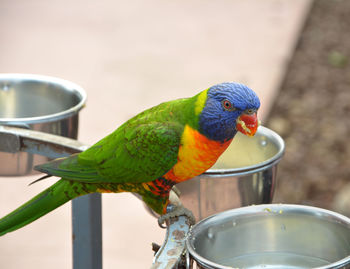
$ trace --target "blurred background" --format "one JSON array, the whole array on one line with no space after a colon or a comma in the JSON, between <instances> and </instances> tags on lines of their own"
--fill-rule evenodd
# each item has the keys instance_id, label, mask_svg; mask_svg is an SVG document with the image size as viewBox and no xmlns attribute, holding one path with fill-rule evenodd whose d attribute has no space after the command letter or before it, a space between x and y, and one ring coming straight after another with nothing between
<instances>
[{"instance_id":1,"label":"blurred background","mask_svg":"<svg viewBox=\"0 0 350 269\"><path fill-rule=\"evenodd\" d=\"M226 81L237 81L247 84L257 92L262 102L260 114L264 124L278 132L286 140L286 154L279 167L277 188L275 198L276 202L309 204L335 210L349 215L350 179L350 147L347 141L350 128L350 76L348 60L350 53L349 18L350 2L343 0L332 1L322 0L266 0L180 1L140 0L122 1L12 0L1 0L0 5L0 73L30 73L48 75L70 80L82 86L88 94L87 106L80 113L79 140L87 144L92 144L112 131L127 119L145 109L166 100L189 96L214 84ZM165 232L158 228L156 220L145 211L141 202L129 194L103 195L103 242L104 268L148 268L152 261L151 242L162 243ZM0 268L72 268L70 203L24 228L0 238ZM38 176L20 178L0 177L0 216L4 215L53 183L53 178L30 186L26 185Z\"/></svg>"},{"instance_id":2,"label":"blurred background","mask_svg":"<svg viewBox=\"0 0 350 269\"><path fill-rule=\"evenodd\" d=\"M350 37L346 32L350 25L350 20L348 16L350 9L350 1L332 1L316 0L309 15L278 95L275 100L267 125L276 131L286 140L286 154L279 168L279 183L275 197L275 201L312 205L337 211L350 216L350 145L349 141L350 123L350 67L349 63L350 51Z\"/></svg>"}]
</instances>

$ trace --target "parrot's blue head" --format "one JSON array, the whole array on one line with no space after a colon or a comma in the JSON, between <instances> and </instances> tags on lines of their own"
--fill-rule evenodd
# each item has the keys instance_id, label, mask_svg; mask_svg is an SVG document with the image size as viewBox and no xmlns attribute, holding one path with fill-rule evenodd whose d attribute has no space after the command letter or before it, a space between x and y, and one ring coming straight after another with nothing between
<instances>
[{"instance_id":1,"label":"parrot's blue head","mask_svg":"<svg viewBox=\"0 0 350 269\"><path fill-rule=\"evenodd\" d=\"M255 92L243 84L228 82L215 85L208 89L207 98L199 119L199 124L200 132L212 140L224 142L233 138L235 134L239 131L248 136L252 136L256 133L258 126L257 111L260 106L260 102Z\"/></svg>"}]
</instances>

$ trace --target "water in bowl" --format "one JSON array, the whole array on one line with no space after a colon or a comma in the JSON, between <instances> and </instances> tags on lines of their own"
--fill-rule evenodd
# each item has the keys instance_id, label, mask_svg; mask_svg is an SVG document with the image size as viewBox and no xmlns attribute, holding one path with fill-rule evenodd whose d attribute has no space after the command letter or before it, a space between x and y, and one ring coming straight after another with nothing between
<instances>
[{"instance_id":1,"label":"water in bowl","mask_svg":"<svg viewBox=\"0 0 350 269\"><path fill-rule=\"evenodd\" d=\"M249 137L244 135L240 133L237 133L233 141L226 151L223 153L216 163L211 169L232 169L259 164L273 157L278 151L277 146L265 136L261 134L257 133L254 137Z\"/></svg>"},{"instance_id":2,"label":"water in bowl","mask_svg":"<svg viewBox=\"0 0 350 269\"><path fill-rule=\"evenodd\" d=\"M248 269L300 269L313 268L323 266L331 263L320 258L301 255L292 253L280 252L271 252L269 253L256 253L232 258L220 261L219 263L223 265L233 267L231 268Z\"/></svg>"}]
</instances>

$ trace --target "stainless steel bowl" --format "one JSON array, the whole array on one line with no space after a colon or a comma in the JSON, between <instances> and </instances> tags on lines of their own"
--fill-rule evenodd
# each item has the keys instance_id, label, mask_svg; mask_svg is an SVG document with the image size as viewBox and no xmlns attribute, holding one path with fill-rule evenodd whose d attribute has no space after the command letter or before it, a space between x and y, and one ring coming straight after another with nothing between
<instances>
[{"instance_id":1,"label":"stainless steel bowl","mask_svg":"<svg viewBox=\"0 0 350 269\"><path fill-rule=\"evenodd\" d=\"M189 253L197 263L200 268L222 269L235 268L255 269L259 268L270 269L274 268L293 269L309 268L330 269L350 268L350 219L334 212L314 207L294 205L268 204L266 205L249 206L220 213L201 221L194 226L186 242Z\"/></svg>"},{"instance_id":2,"label":"stainless steel bowl","mask_svg":"<svg viewBox=\"0 0 350 269\"><path fill-rule=\"evenodd\" d=\"M253 204L272 203L276 180L277 166L283 155L284 151L284 141L279 135L266 127L260 126L255 136L251 138L238 133L229 147L226 151L219 159L212 169L195 178L177 185L181 192L181 202L194 213L197 220L225 210Z\"/></svg>"},{"instance_id":3,"label":"stainless steel bowl","mask_svg":"<svg viewBox=\"0 0 350 269\"><path fill-rule=\"evenodd\" d=\"M76 139L78 131L78 113L83 107L86 101L86 93L80 86L68 81L56 78L38 75L20 74L0 74L0 125L8 125L40 131L72 138ZM23 153L10 153L0 152L0 175L4 176L7 175L14 176L23 175L31 173L33 165L44 162L48 159L42 156Z\"/></svg>"}]
</instances>

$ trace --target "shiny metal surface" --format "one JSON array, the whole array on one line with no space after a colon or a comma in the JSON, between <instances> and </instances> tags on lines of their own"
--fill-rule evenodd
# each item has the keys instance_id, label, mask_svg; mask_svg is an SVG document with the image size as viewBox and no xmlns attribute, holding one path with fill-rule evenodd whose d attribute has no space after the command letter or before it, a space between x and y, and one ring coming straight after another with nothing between
<instances>
[{"instance_id":1,"label":"shiny metal surface","mask_svg":"<svg viewBox=\"0 0 350 269\"><path fill-rule=\"evenodd\" d=\"M234 140L228 149L213 167L205 173L195 178L177 185L181 192L181 200L185 207L190 209L194 214L197 220L225 210L253 204L260 204L271 203L273 196L276 182L277 166L283 155L284 151L284 143L282 138L276 133L266 127L260 126L256 135L252 138L237 134Z\"/></svg>"},{"instance_id":2,"label":"shiny metal surface","mask_svg":"<svg viewBox=\"0 0 350 269\"><path fill-rule=\"evenodd\" d=\"M161 247L155 255L153 263L150 269L174 269L179 268L185 253L185 242L186 236L190 228L190 222L186 216L180 216L175 218L170 219L169 223L167 223L167 230L166 234L165 239Z\"/></svg>"},{"instance_id":3,"label":"shiny metal surface","mask_svg":"<svg viewBox=\"0 0 350 269\"><path fill-rule=\"evenodd\" d=\"M350 219L334 212L314 207L295 205L269 204L265 205L249 206L220 213L201 221L194 226L186 242L190 254L202 268L216 268L220 269L235 268L243 268L247 269L258 268L270 269L275 268L297 269L306 268L331 269L350 268Z\"/></svg>"},{"instance_id":4,"label":"shiny metal surface","mask_svg":"<svg viewBox=\"0 0 350 269\"><path fill-rule=\"evenodd\" d=\"M65 80L46 76L22 74L0 74L0 125L9 125L58 135L71 138L77 138L78 128L78 113L83 107L86 101L86 93L80 86ZM0 166L0 175L12 176L23 175L31 173L33 166L40 163L47 161L46 157L23 152L17 153L10 153L0 152L0 161L3 165Z\"/></svg>"}]
</instances>

